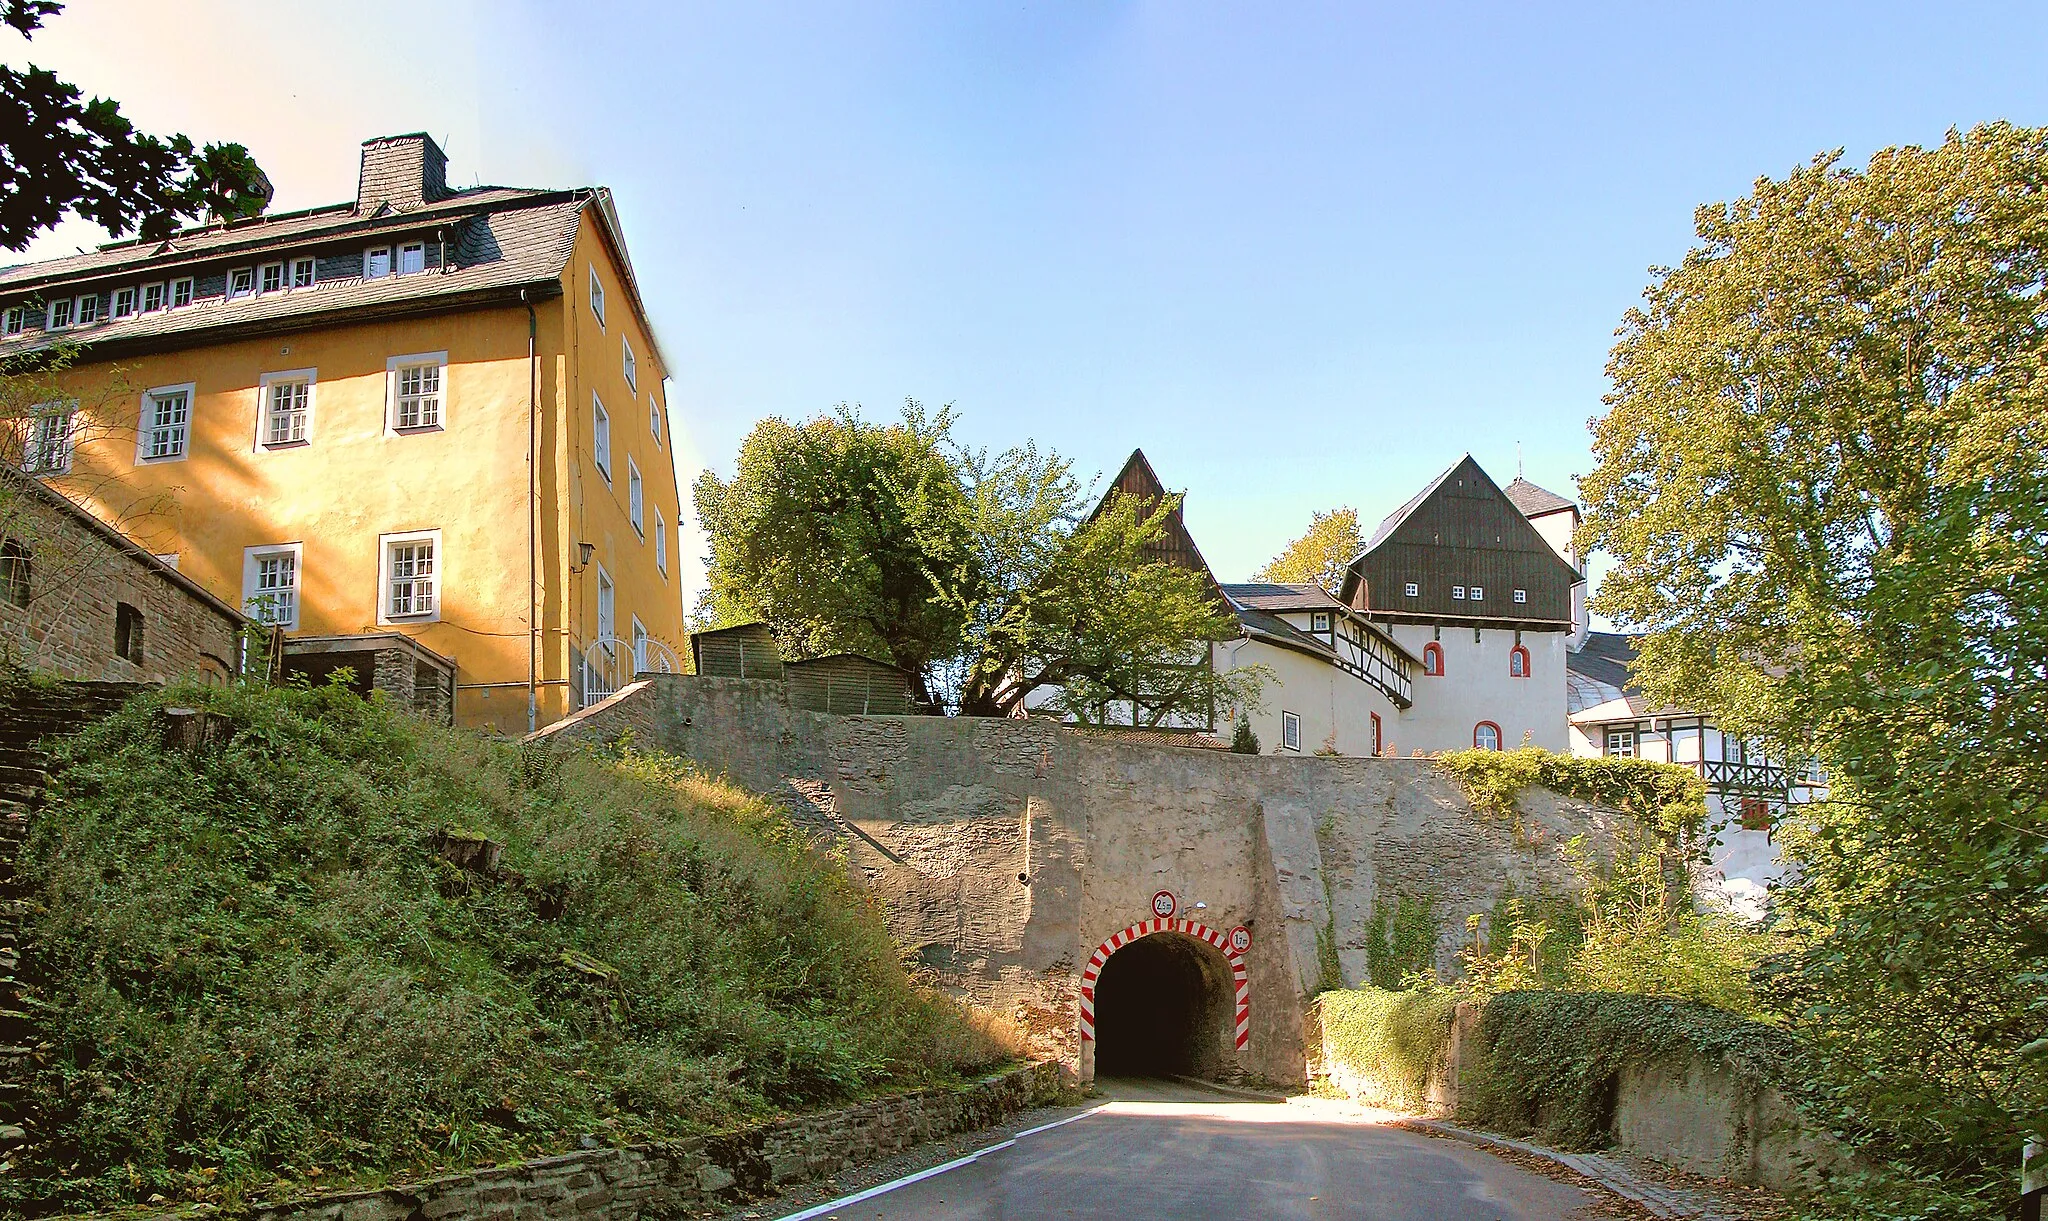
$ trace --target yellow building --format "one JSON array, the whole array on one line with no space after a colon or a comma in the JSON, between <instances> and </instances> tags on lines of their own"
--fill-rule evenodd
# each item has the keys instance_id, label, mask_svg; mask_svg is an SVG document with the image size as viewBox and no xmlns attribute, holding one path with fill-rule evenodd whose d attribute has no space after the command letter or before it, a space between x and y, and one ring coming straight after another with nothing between
<instances>
[{"instance_id":1,"label":"yellow building","mask_svg":"<svg viewBox=\"0 0 2048 1221\"><path fill-rule=\"evenodd\" d=\"M448 187L443 152L424 134L366 141L355 201L186 231L167 241L114 243L95 252L0 271L0 358L78 344L62 395L20 426L15 457L214 593L285 629L287 668L317 674L342 665L428 714L511 733L550 722L615 688L636 669L672 668L685 640L676 550L681 505L663 394L667 363L648 323L608 191Z\"/></svg>"}]
</instances>

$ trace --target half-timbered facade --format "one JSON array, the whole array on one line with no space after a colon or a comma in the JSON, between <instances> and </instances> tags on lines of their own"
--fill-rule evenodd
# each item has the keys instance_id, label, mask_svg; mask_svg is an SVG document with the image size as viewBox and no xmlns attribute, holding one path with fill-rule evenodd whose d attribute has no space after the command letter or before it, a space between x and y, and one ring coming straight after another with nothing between
<instances>
[{"instance_id":1,"label":"half-timbered facade","mask_svg":"<svg viewBox=\"0 0 2048 1221\"><path fill-rule=\"evenodd\" d=\"M1401 715L1412 706L1417 660L1384 631L1369 623L1318 586L1258 583L1221 586L1240 619L1240 638L1214 647L1219 672L1258 664L1270 674L1261 707L1246 713L1264 749L1271 751L1375 756L1385 751Z\"/></svg>"}]
</instances>

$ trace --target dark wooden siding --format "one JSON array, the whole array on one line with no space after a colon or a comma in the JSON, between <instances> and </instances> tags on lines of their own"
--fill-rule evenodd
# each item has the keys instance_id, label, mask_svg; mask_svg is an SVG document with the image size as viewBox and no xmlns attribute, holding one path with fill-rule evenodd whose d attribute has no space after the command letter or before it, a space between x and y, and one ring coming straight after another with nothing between
<instances>
[{"instance_id":1,"label":"dark wooden siding","mask_svg":"<svg viewBox=\"0 0 2048 1221\"><path fill-rule=\"evenodd\" d=\"M1363 581L1362 596L1354 599L1376 615L1392 614L1570 622L1573 572L1477 464L1467 457L1375 547L1357 561L1353 570ZM1453 599L1453 586L1482 587L1484 600ZM1512 592L1519 587L1527 592L1527 602L1515 604ZM1419 588L1417 597L1406 597L1405 585L1413 581Z\"/></svg>"}]
</instances>

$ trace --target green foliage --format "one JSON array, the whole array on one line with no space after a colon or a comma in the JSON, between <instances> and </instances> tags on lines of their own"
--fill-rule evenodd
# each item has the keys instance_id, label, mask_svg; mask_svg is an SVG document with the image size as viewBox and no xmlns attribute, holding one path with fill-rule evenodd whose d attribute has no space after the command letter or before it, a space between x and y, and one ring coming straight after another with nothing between
<instances>
[{"instance_id":1,"label":"green foliage","mask_svg":"<svg viewBox=\"0 0 2048 1221\"><path fill-rule=\"evenodd\" d=\"M1771 938L1723 907L1698 905L1654 851L1623 852L1612 863L1595 861L1576 839L1565 847L1578 884L1562 896L1502 896L1489 917L1468 917L1469 942L1461 951L1461 991L1478 996L1534 989L1627 993L1686 1000L1755 1019L1765 1016L1751 982L1752 972L1774 946Z\"/></svg>"},{"instance_id":2,"label":"green foliage","mask_svg":"<svg viewBox=\"0 0 2048 1221\"><path fill-rule=\"evenodd\" d=\"M41 69L0 66L0 123L7 131L7 156L0 159L0 247L17 250L71 213L91 221L118 235L139 224L142 238L159 239L174 232L179 218L207 214L234 219L258 214L269 202L270 186L243 145L213 143L200 150L183 134L162 139L137 132L112 99L84 100L78 88ZM26 39L62 6L54 0L4 0L4 20Z\"/></svg>"},{"instance_id":3,"label":"green foliage","mask_svg":"<svg viewBox=\"0 0 2048 1221\"><path fill-rule=\"evenodd\" d=\"M1833 154L1696 215L1697 245L1653 284L1625 321L1610 362L1609 413L1595 424L1596 469L1581 483L1590 510L1580 549L1604 548L1615 560L1594 605L1642 636L1637 671L1652 703L1679 703L1826 769L1830 799L1801 811L1782 836L1798 878L1773 903L1798 948L1776 963L1772 1001L1816 1044L1839 1121L1871 1159L1898 1167L1900 1182L1939 1185L1865 1198L1866 1215L1998 1216L2025 1133L2048 1131L2048 1064L2023 1053L2048 1026L2048 672L2048 321L2048 131L1999 123L1951 134L1938 147L1884 149L1855 171Z\"/></svg>"},{"instance_id":4,"label":"green foliage","mask_svg":"<svg viewBox=\"0 0 2048 1221\"><path fill-rule=\"evenodd\" d=\"M1443 923L1434 898L1398 895L1391 899L1376 898L1366 931L1366 948L1369 982L1378 989L1399 989L1412 976L1433 974L1437 942Z\"/></svg>"},{"instance_id":5,"label":"green foliage","mask_svg":"<svg viewBox=\"0 0 2048 1221\"><path fill-rule=\"evenodd\" d=\"M0 1183L0 1207L29 1211L106 1208L160 1195L228 1204L285 1180L373 1178L562 1150L590 1132L609 1142L678 1135L976 1071L1002 1055L952 1004L911 984L870 901L763 804L660 756L560 756L558 768L524 768L516 748L431 726L331 685L312 689L188 688L145 696L61 748L51 801L36 819L20 868L33 902L24 944L53 1052L24 1084L44 1109L37 1140ZM233 723L232 738L195 756L165 748L156 710L168 702L211 709ZM501 842L503 873L488 876L454 865L434 846L440 832Z\"/></svg>"},{"instance_id":6,"label":"green foliage","mask_svg":"<svg viewBox=\"0 0 2048 1221\"><path fill-rule=\"evenodd\" d=\"M1325 512L1313 512L1311 527L1304 535L1290 542L1286 548L1253 576L1254 581L1288 584L1316 584L1333 595L1339 591L1349 566L1364 549L1355 508L1344 507Z\"/></svg>"},{"instance_id":7,"label":"green foliage","mask_svg":"<svg viewBox=\"0 0 2048 1221\"><path fill-rule=\"evenodd\" d=\"M1618 757L1585 758L1527 746L1508 751L1468 750L1441 753L1433 757L1437 767L1457 781L1468 800L1480 812L1519 823L1518 794L1534 785L1624 812L1665 845L1678 849L1695 849L1704 839L1706 814L1704 782L1696 772L1676 765Z\"/></svg>"},{"instance_id":8,"label":"green foliage","mask_svg":"<svg viewBox=\"0 0 2048 1221\"><path fill-rule=\"evenodd\" d=\"M1047 708L1093 722L1160 724L1234 705L1255 706L1263 669L1216 674L1208 661L1212 642L1235 637L1237 623L1201 573L1155 558L1155 550L1179 501L1150 504L1117 495L1091 516L1068 461L1028 443L992 456L954 443L950 410L931 415L910 401L897 425L869 425L850 408L798 425L772 418L759 423L742 446L738 472L729 484L708 471L696 483L695 502L711 546L708 589L696 621L712 627L760 619L797 656L853 651L891 661L927 681L946 676L945 696L966 715L1013 715L1041 688L1059 691Z\"/></svg>"},{"instance_id":9,"label":"green foliage","mask_svg":"<svg viewBox=\"0 0 2048 1221\"><path fill-rule=\"evenodd\" d=\"M1261 751L1261 745L1257 736L1251 727L1248 714L1240 713L1236 721L1230 746L1230 750L1234 753L1258 755Z\"/></svg>"},{"instance_id":10,"label":"green foliage","mask_svg":"<svg viewBox=\"0 0 2048 1221\"><path fill-rule=\"evenodd\" d=\"M1568 1150L1604 1147L1610 1133L1616 1084L1624 1068L1687 1055L1721 1059L1745 1081L1778 1085L1797 1081L1802 1049L1786 1032L1707 1006L1681 1001L1619 994L1516 991L1493 996L1485 1002L1479 1026L1483 1053L1461 1068L1459 1119L1509 1134L1533 1134L1544 1144Z\"/></svg>"},{"instance_id":11,"label":"green foliage","mask_svg":"<svg viewBox=\"0 0 2048 1221\"><path fill-rule=\"evenodd\" d=\"M1452 1018L1459 998L1455 992L1433 989L1399 992L1375 988L1326 992L1317 998L1317 1006L1326 1054L1349 1076L1365 1078L1376 1086L1383 1106L1418 1112L1426 1108L1428 1080L1445 1069Z\"/></svg>"}]
</instances>

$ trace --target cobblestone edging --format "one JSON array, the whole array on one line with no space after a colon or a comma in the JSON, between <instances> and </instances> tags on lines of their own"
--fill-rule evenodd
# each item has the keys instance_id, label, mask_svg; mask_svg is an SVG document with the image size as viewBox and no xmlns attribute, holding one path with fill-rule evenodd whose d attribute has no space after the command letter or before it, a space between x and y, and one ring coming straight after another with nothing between
<instances>
[{"instance_id":1,"label":"cobblestone edging","mask_svg":"<svg viewBox=\"0 0 2048 1221\"><path fill-rule=\"evenodd\" d=\"M984 1127L1058 1097L1065 1085L1058 1062L1043 1062L997 1075L961 1089L927 1090L717 1135L661 1143L580 1151L404 1185L255 1205L245 1211L249 1221L527 1221L567 1217L582 1221L626 1221L674 1215L684 1207L716 1201L737 1201L782 1186L838 1173L954 1133ZM203 1208L160 1215L188 1219L202 1214Z\"/></svg>"},{"instance_id":2,"label":"cobblestone edging","mask_svg":"<svg viewBox=\"0 0 2048 1221\"><path fill-rule=\"evenodd\" d=\"M1484 1148L1507 1150L1547 1160L1588 1178L1648 1211L1652 1216L1677 1221L1732 1221L1688 1191L1648 1182L1634 1175L1615 1159L1595 1154L1563 1153L1520 1141L1427 1119L1411 1118L1396 1121L1396 1126L1453 1139Z\"/></svg>"}]
</instances>

